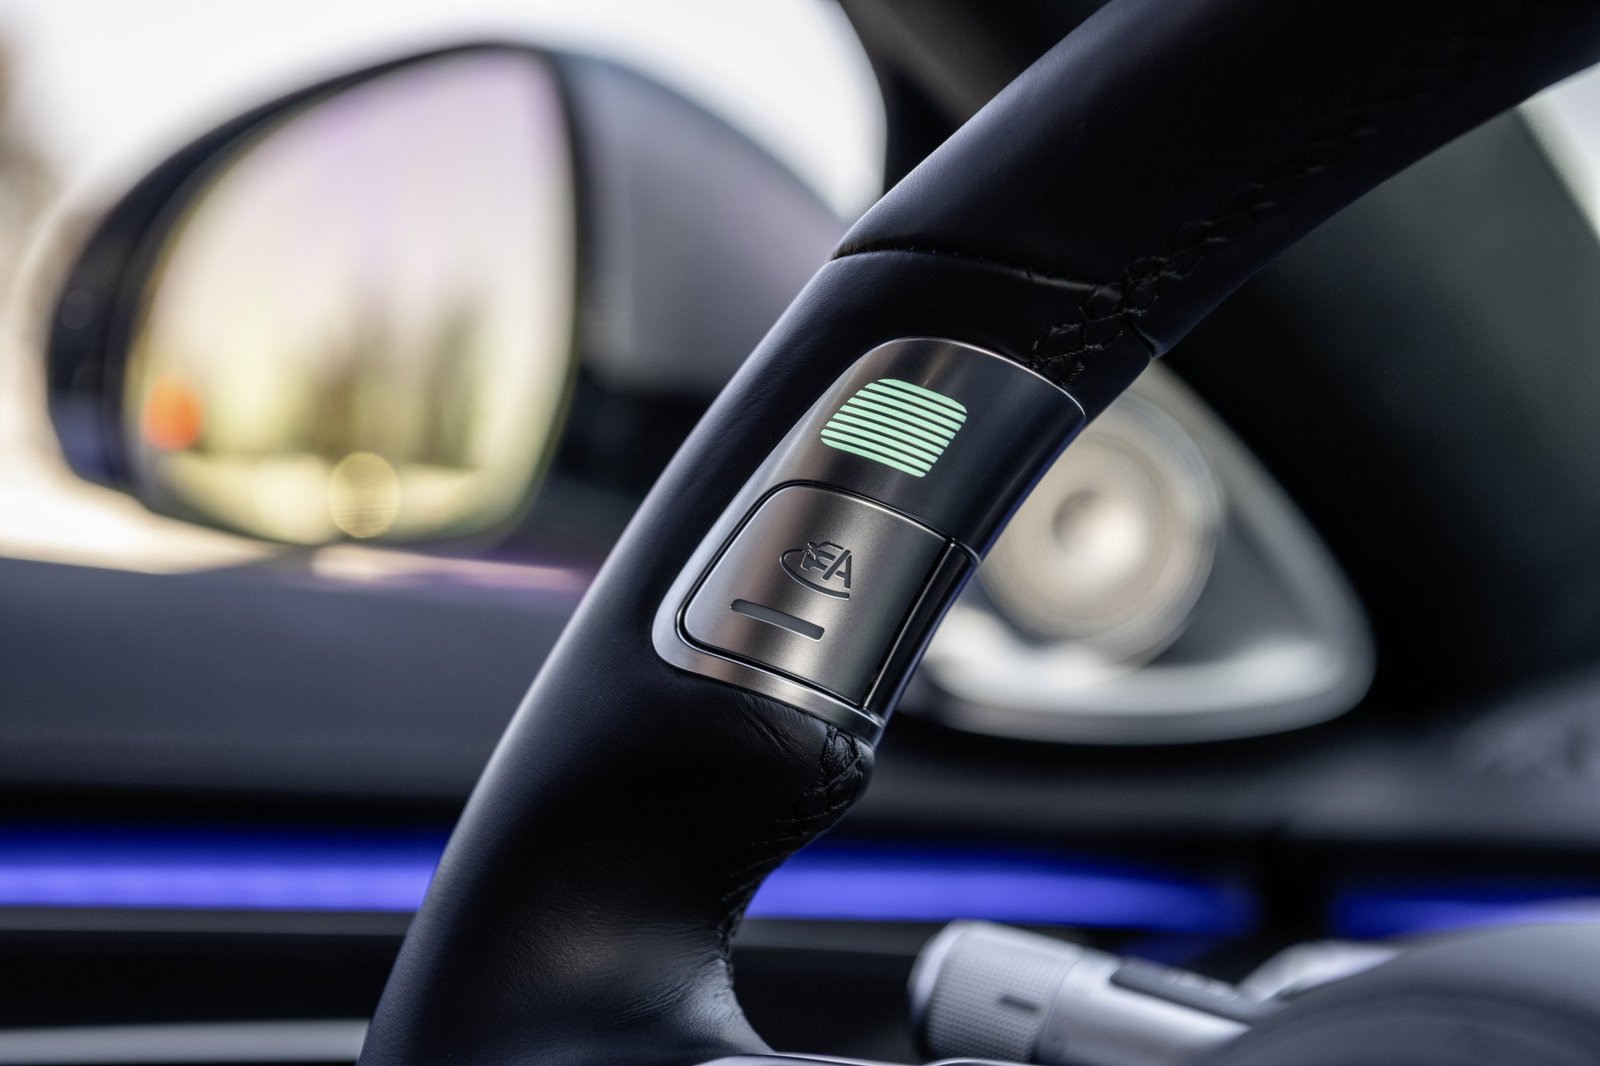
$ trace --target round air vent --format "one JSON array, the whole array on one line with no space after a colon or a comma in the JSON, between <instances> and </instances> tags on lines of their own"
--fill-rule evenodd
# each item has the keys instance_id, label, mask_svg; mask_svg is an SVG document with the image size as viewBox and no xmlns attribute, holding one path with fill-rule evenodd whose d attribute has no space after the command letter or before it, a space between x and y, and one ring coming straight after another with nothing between
<instances>
[{"instance_id":1,"label":"round air vent","mask_svg":"<svg viewBox=\"0 0 1600 1066\"><path fill-rule=\"evenodd\" d=\"M1349 586L1316 535L1278 486L1212 412L1165 368L1154 365L1068 449L1021 509L933 640L903 707L965 730L1033 739L1090 743L1167 743L1225 738L1296 728L1354 707L1370 683L1374 663L1370 632Z\"/></svg>"},{"instance_id":2,"label":"round air vent","mask_svg":"<svg viewBox=\"0 0 1600 1066\"><path fill-rule=\"evenodd\" d=\"M1221 513L1220 492L1206 455L1184 430L1152 403L1132 395L1092 423L1040 483L993 549L980 574L981 584L1001 614L1029 634L1045 640L1081 642L1117 662L1135 665L1165 650L1181 632L1212 568Z\"/></svg>"}]
</instances>

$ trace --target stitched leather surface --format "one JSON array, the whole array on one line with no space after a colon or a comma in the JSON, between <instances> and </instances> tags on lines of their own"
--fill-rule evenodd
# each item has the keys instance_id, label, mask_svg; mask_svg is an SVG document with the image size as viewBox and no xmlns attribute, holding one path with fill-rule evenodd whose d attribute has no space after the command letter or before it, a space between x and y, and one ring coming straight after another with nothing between
<instances>
[{"instance_id":1,"label":"stitched leather surface","mask_svg":"<svg viewBox=\"0 0 1600 1066\"><path fill-rule=\"evenodd\" d=\"M1596 49L1600 5L1491 3L1374 5L1270 0L1117 0L1038 64L871 211L752 356L679 453L622 538L517 714L465 812L402 952L363 1053L364 1063L687 1063L764 1050L734 999L726 943L753 888L769 868L831 824L864 788L872 756L863 746L801 712L665 666L650 649L649 622L679 567L744 480L814 399L861 353L896 336L939 335L997 350L1068 380L1092 408L1109 401L1145 363L1284 244L1406 162L1578 65Z\"/></svg>"},{"instance_id":2,"label":"stitched leather surface","mask_svg":"<svg viewBox=\"0 0 1600 1066\"><path fill-rule=\"evenodd\" d=\"M728 940L752 891L776 862L823 831L855 800L871 772L871 752L859 742L800 711L670 668L651 649L649 625L676 572L737 489L822 389L861 353L892 337L933 332L1008 351L1046 324L1064 288L991 266L898 253L860 255L827 266L713 406L625 532L519 710L465 811L401 953L362 1055L365 1063L688 1063L765 1049L738 1009L728 965Z\"/></svg>"},{"instance_id":3,"label":"stitched leather surface","mask_svg":"<svg viewBox=\"0 0 1600 1066\"><path fill-rule=\"evenodd\" d=\"M1420 155L1591 59L1600 12L1592 4L1535 2L1279 3L1227 0L1175 4L1159 0L1111 3L1021 77L879 203L847 235L840 254L895 247L971 255L1085 283L1091 289L1018 354L1028 365L1063 383L1077 382L1098 360L1128 344L1158 356L1269 258L1364 190Z\"/></svg>"}]
</instances>

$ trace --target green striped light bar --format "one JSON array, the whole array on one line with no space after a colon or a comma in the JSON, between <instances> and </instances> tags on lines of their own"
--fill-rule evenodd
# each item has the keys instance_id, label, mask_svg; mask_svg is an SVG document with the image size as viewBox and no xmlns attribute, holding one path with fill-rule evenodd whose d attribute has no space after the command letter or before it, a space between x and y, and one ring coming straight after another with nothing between
<instances>
[{"instance_id":1,"label":"green striped light bar","mask_svg":"<svg viewBox=\"0 0 1600 1066\"><path fill-rule=\"evenodd\" d=\"M821 429L820 437L827 446L876 462L917 477L927 475L966 420L966 407L947 396L899 379L887 378L868 383L851 396Z\"/></svg>"}]
</instances>

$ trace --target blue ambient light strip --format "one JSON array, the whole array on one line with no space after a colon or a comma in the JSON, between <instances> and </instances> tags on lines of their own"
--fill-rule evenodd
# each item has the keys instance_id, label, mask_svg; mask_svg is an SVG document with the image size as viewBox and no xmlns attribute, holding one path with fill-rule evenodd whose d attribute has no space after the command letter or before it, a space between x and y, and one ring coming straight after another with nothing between
<instances>
[{"instance_id":1,"label":"blue ambient light strip","mask_svg":"<svg viewBox=\"0 0 1600 1066\"><path fill-rule=\"evenodd\" d=\"M964 405L937 392L899 379L886 378L866 384L847 400L819 431L823 444L920 478L928 473L965 422L968 414Z\"/></svg>"},{"instance_id":2,"label":"blue ambient light strip","mask_svg":"<svg viewBox=\"0 0 1600 1066\"><path fill-rule=\"evenodd\" d=\"M1024 924L1059 925L1236 936L1254 930L1258 918L1253 895L1224 881L1134 865L1026 851L914 846L856 846L837 843L803 850L776 871L759 890L748 912L760 917L941 922L963 917Z\"/></svg>"},{"instance_id":3,"label":"blue ambient light strip","mask_svg":"<svg viewBox=\"0 0 1600 1066\"><path fill-rule=\"evenodd\" d=\"M1343 886L1332 895L1328 912L1331 935L1356 939L1382 939L1398 936L1523 924L1600 924L1600 882L1556 879L1461 878L1371 881Z\"/></svg>"},{"instance_id":4,"label":"blue ambient light strip","mask_svg":"<svg viewBox=\"0 0 1600 1066\"><path fill-rule=\"evenodd\" d=\"M163 829L49 829L0 830L0 907L44 907L409 912L418 907L448 836L444 832L186 831Z\"/></svg>"},{"instance_id":5,"label":"blue ambient light strip","mask_svg":"<svg viewBox=\"0 0 1600 1066\"><path fill-rule=\"evenodd\" d=\"M331 832L12 829L0 832L0 907L142 909L411 912L419 905L445 842L444 832ZM1035 852L927 846L860 846L831 842L802 851L771 876L748 909L752 916L775 918L938 922L962 917L1026 923L1228 935L1249 932L1256 920L1254 899L1238 887L1186 874Z\"/></svg>"}]
</instances>

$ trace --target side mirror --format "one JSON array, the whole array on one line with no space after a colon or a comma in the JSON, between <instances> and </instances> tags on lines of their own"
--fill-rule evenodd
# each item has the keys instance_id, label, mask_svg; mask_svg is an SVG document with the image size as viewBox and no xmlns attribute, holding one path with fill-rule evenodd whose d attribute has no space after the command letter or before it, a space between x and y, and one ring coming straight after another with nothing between
<instances>
[{"instance_id":1,"label":"side mirror","mask_svg":"<svg viewBox=\"0 0 1600 1066\"><path fill-rule=\"evenodd\" d=\"M291 94L212 131L158 166L106 214L68 271L47 336L51 421L77 474L130 492L153 510L288 543L319 544L342 538L424 541L508 528L525 509L552 458L577 391L711 396L836 241L843 226L799 181L733 130L663 87L609 63L516 45L483 43L393 61ZM576 410L617 409L580 398Z\"/></svg>"}]
</instances>

